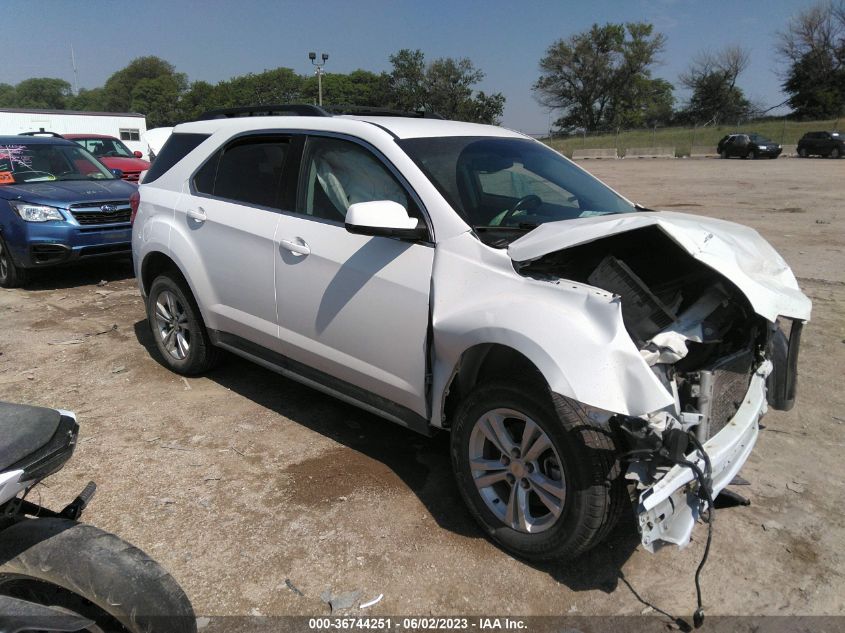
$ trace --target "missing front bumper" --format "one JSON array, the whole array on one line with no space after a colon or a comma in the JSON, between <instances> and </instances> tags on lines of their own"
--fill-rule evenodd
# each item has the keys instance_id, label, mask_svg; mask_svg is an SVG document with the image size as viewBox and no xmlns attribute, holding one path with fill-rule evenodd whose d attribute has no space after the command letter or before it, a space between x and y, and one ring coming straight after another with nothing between
<instances>
[{"instance_id":1,"label":"missing front bumper","mask_svg":"<svg viewBox=\"0 0 845 633\"><path fill-rule=\"evenodd\" d=\"M695 523L704 507L700 498L694 489L696 482L692 470L682 466L674 466L664 477L641 493L637 510L639 527L644 547L651 552L663 544L675 544L682 548L688 544ZM766 380L772 369L772 363L766 360L756 369L742 403L737 411L724 428L706 442L703 447L710 459L712 471L712 494L714 498L728 485L745 463L755 444L759 430L759 419L767 411L766 390ZM686 459L703 467L703 461L694 450Z\"/></svg>"}]
</instances>

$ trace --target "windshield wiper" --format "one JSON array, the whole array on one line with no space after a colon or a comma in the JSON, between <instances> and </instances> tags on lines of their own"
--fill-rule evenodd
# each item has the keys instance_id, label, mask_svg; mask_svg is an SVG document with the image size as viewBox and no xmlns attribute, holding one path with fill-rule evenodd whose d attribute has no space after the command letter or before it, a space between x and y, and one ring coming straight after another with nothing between
<instances>
[{"instance_id":1,"label":"windshield wiper","mask_svg":"<svg viewBox=\"0 0 845 633\"><path fill-rule=\"evenodd\" d=\"M540 226L537 223L523 222L515 226L501 226L479 225L473 225L473 230L484 232L493 231L529 231Z\"/></svg>"}]
</instances>

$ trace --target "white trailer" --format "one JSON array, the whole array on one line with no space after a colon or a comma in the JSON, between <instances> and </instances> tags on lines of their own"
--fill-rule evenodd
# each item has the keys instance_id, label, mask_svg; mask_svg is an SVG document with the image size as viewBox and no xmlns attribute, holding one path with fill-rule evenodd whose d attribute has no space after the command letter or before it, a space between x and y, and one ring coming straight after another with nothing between
<instances>
[{"instance_id":1,"label":"white trailer","mask_svg":"<svg viewBox=\"0 0 845 633\"><path fill-rule=\"evenodd\" d=\"M96 134L109 135L120 139L131 151L141 151L147 159L148 147L140 139L146 131L146 120L144 115L135 113L119 113L58 110L20 109L0 108L0 135L15 135L25 132L36 132L42 130L62 134Z\"/></svg>"}]
</instances>

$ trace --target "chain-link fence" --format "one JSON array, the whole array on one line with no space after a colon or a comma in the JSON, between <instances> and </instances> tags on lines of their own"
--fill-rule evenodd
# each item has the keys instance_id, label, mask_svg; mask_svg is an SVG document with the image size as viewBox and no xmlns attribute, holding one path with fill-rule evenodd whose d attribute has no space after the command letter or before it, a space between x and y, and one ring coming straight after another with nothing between
<instances>
[{"instance_id":1,"label":"chain-link fence","mask_svg":"<svg viewBox=\"0 0 845 633\"><path fill-rule=\"evenodd\" d=\"M784 146L784 154L789 154L802 136L809 131L836 131L845 120L794 121L784 118L768 118L735 125L723 125L695 127L663 127L620 130L613 132L585 132L569 134L534 135L568 157L602 157L607 158L640 155L664 156L670 153L676 157L702 155L715 155L718 141L726 135L736 133L756 133ZM601 152L583 150L606 150Z\"/></svg>"}]
</instances>

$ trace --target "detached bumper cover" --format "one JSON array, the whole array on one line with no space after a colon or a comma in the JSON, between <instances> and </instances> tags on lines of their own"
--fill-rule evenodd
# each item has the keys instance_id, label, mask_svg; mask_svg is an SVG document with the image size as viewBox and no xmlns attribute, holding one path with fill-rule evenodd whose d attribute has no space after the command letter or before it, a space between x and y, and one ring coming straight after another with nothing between
<instances>
[{"instance_id":1,"label":"detached bumper cover","mask_svg":"<svg viewBox=\"0 0 845 633\"><path fill-rule=\"evenodd\" d=\"M691 533L702 509L702 501L693 489L696 483L692 469L675 465L662 479L641 493L637 511L642 543L646 549L652 552L662 544L675 544L682 548L689 543ZM772 362L767 360L758 367L753 376L742 404L734 416L721 431L708 440L703 447L710 459L712 471L712 493L714 498L729 484L745 463L755 444L759 433L759 419L767 411L766 390L766 378L772 370ZM697 464L704 470L704 462L695 451L687 455L687 460Z\"/></svg>"}]
</instances>

